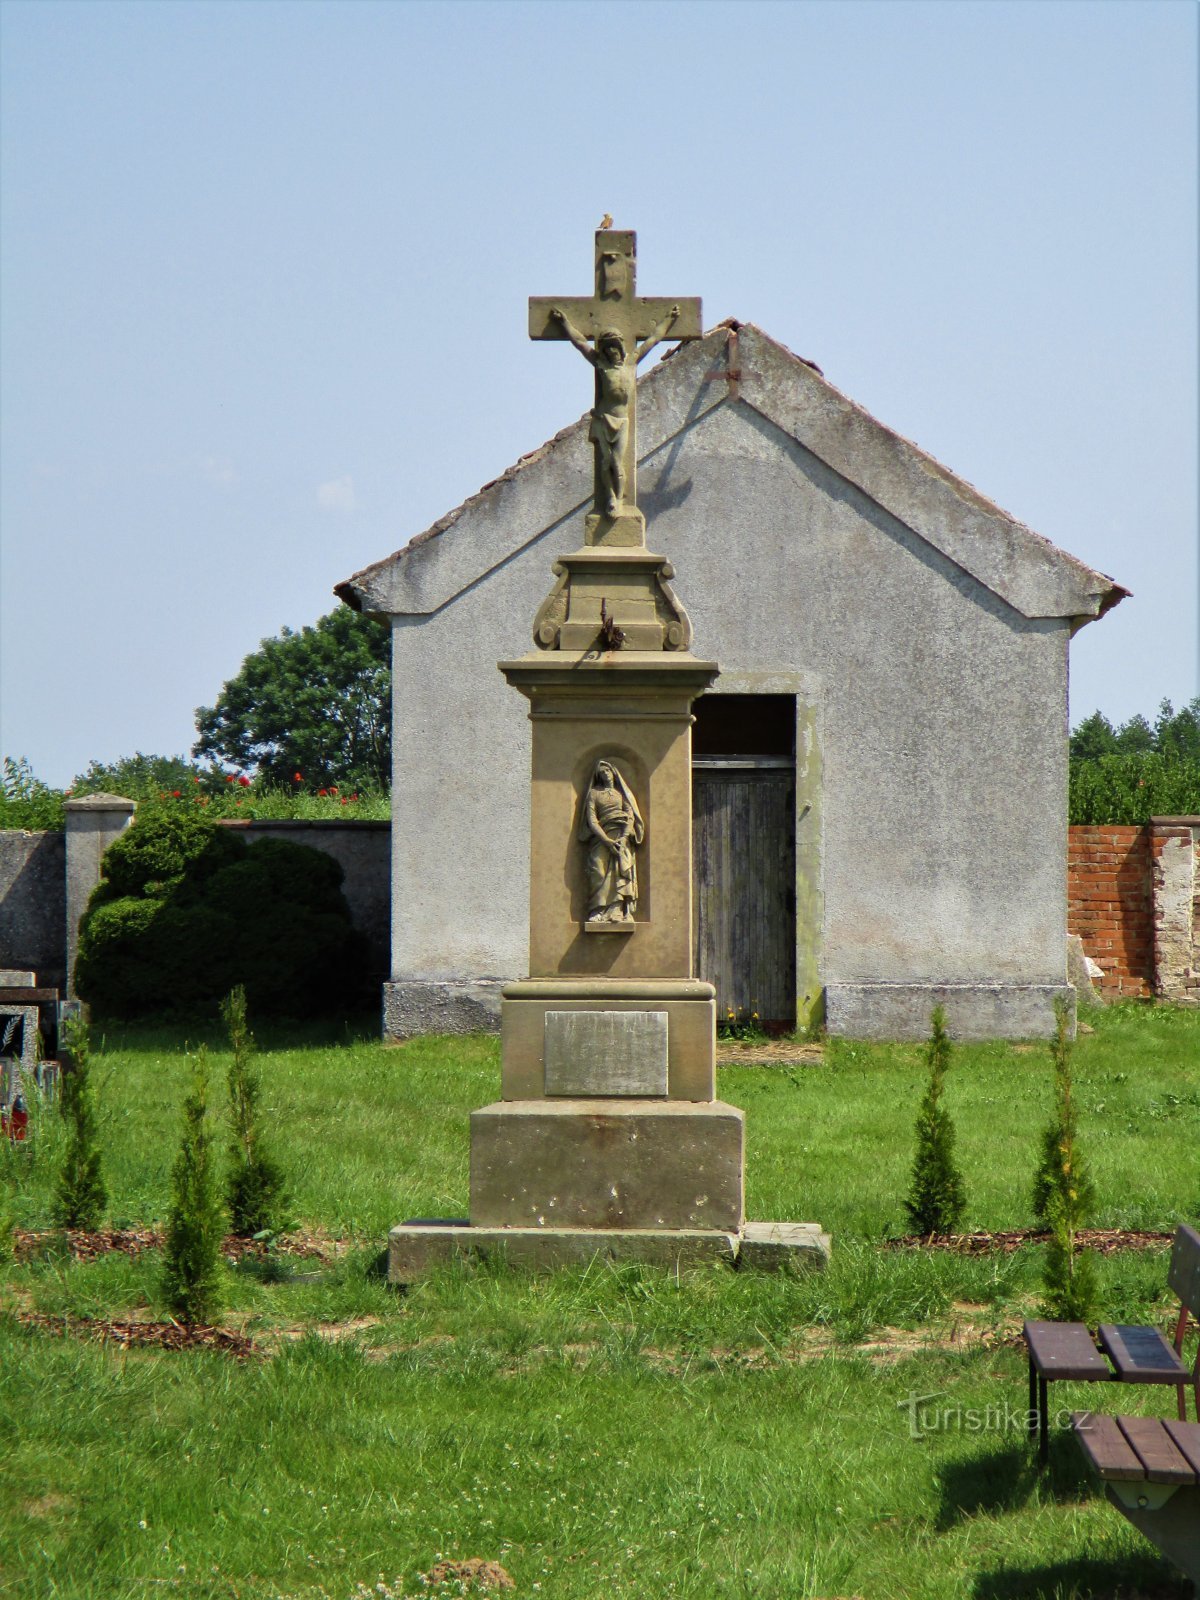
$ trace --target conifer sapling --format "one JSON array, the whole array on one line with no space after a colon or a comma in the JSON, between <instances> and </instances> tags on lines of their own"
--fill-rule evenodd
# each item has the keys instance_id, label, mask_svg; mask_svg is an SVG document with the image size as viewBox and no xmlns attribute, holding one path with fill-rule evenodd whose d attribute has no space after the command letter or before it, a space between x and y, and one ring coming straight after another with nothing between
<instances>
[{"instance_id":1,"label":"conifer sapling","mask_svg":"<svg viewBox=\"0 0 1200 1600\"><path fill-rule=\"evenodd\" d=\"M931 1014L931 1036L925 1051L930 1079L916 1119L916 1148L906 1209L914 1232L923 1236L953 1233L961 1219L966 1203L964 1180L954 1160L955 1130L949 1114L941 1104L945 1074L949 1064L950 1044L945 1029L945 1010L939 1005Z\"/></svg>"},{"instance_id":2,"label":"conifer sapling","mask_svg":"<svg viewBox=\"0 0 1200 1600\"><path fill-rule=\"evenodd\" d=\"M221 1251L225 1219L219 1196L213 1156L213 1137L208 1116L208 1062L203 1046L194 1058L192 1085L183 1107L184 1132L172 1174L172 1193L164 1259L164 1288L171 1311L188 1325L211 1323L221 1308Z\"/></svg>"},{"instance_id":3,"label":"conifer sapling","mask_svg":"<svg viewBox=\"0 0 1200 1600\"><path fill-rule=\"evenodd\" d=\"M238 1235L250 1236L278 1229L282 1224L284 1173L263 1146L259 1114L261 1078L251 1059L255 1043L248 1027L245 988L238 985L220 1007L233 1056L228 1070L229 1115L231 1124L230 1165L226 1193L232 1231Z\"/></svg>"},{"instance_id":4,"label":"conifer sapling","mask_svg":"<svg viewBox=\"0 0 1200 1600\"><path fill-rule=\"evenodd\" d=\"M65 1026L60 1095L61 1115L68 1125L67 1143L55 1190L52 1212L55 1223L64 1228L93 1229L98 1226L107 1203L107 1193L102 1175L98 1131L91 1082L90 1035L86 1022L73 1018Z\"/></svg>"},{"instance_id":5,"label":"conifer sapling","mask_svg":"<svg viewBox=\"0 0 1200 1600\"><path fill-rule=\"evenodd\" d=\"M1067 1005L1061 999L1055 1000L1056 1034L1051 1048L1054 1072L1054 1113L1043 1134L1040 1160L1035 1173L1032 1198L1035 1218L1050 1231L1044 1273L1044 1314L1051 1320L1090 1322L1095 1318L1098 1296L1094 1254L1078 1250L1077 1233L1089 1219L1094 1207L1094 1188L1078 1145L1071 1062L1072 1049Z\"/></svg>"}]
</instances>

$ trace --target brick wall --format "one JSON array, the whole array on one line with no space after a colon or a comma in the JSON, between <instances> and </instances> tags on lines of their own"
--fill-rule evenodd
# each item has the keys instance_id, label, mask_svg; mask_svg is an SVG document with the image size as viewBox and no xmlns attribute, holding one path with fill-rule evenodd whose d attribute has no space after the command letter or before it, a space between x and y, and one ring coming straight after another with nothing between
<instances>
[{"instance_id":1,"label":"brick wall","mask_svg":"<svg viewBox=\"0 0 1200 1600\"><path fill-rule=\"evenodd\" d=\"M1158 997L1200 1004L1200 817L1155 818L1146 826L1082 825L1069 828L1068 869L1068 931L1081 937L1085 953L1102 968L1101 990L1107 996Z\"/></svg>"},{"instance_id":2,"label":"brick wall","mask_svg":"<svg viewBox=\"0 0 1200 1600\"><path fill-rule=\"evenodd\" d=\"M1143 826L1076 825L1069 828L1068 863L1068 931L1081 937L1085 953L1103 969L1102 992L1107 995L1149 997L1154 991L1154 922L1149 829Z\"/></svg>"}]
</instances>

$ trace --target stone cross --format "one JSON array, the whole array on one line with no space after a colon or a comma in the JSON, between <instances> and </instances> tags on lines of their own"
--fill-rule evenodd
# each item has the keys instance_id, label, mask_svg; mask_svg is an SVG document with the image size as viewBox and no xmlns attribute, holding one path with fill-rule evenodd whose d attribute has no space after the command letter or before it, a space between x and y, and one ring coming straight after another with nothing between
<instances>
[{"instance_id":1,"label":"stone cross","mask_svg":"<svg viewBox=\"0 0 1200 1600\"><path fill-rule=\"evenodd\" d=\"M589 434L594 450L595 474L593 511L587 519L587 542L644 543L644 520L636 505L636 373L638 362L663 339L683 340L701 337L701 301L696 297L673 301L663 298L639 297L636 293L636 233L601 228L595 235L595 294L589 299L530 297L529 330L531 339L569 340L595 368L595 398Z\"/></svg>"}]
</instances>

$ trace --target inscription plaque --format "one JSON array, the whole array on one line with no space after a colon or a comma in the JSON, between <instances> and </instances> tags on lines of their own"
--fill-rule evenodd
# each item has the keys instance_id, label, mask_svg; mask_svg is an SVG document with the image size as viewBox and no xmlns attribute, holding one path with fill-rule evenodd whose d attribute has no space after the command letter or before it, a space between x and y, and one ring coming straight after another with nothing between
<instances>
[{"instance_id":1,"label":"inscription plaque","mask_svg":"<svg viewBox=\"0 0 1200 1600\"><path fill-rule=\"evenodd\" d=\"M608 1097L666 1097L668 1084L668 1014L664 1011L621 1010L617 1011L570 1010L546 1012L544 1031L545 1092L547 1096Z\"/></svg>"}]
</instances>

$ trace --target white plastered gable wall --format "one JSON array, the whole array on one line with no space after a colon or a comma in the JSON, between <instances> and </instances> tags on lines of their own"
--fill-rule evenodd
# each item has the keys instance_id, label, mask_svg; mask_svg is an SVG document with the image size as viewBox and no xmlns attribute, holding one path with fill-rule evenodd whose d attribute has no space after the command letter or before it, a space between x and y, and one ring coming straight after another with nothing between
<instances>
[{"instance_id":1,"label":"white plastered gable wall","mask_svg":"<svg viewBox=\"0 0 1200 1600\"><path fill-rule=\"evenodd\" d=\"M813 369L755 328L722 326L653 369L639 384L640 494L651 547L672 559L676 590L694 620L697 652L722 663L716 692L794 692L808 729L820 728L820 802L797 835L799 865L817 883L801 938L816 946L831 1028L841 1032L923 1035L931 1004L944 997L962 1033L1045 1032L1065 982L1066 694L1069 633L1122 596L1118 586L1041 539L844 397ZM530 745L525 702L506 687L495 662L527 651L533 614L553 583L552 561L581 543L592 458L583 418L405 548L338 587L358 608L391 616L394 642L393 975L385 1006L389 1032L489 1024L501 984L526 972ZM739 378L728 382L731 345Z\"/></svg>"}]
</instances>

